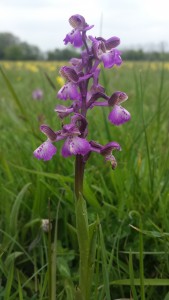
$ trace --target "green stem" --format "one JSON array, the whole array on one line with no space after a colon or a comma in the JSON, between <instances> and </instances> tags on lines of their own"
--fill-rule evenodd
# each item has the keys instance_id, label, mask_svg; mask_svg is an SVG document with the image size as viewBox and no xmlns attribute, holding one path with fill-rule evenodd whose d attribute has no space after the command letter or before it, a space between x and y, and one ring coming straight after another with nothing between
<instances>
[{"instance_id":1,"label":"green stem","mask_svg":"<svg viewBox=\"0 0 169 300\"><path fill-rule=\"evenodd\" d=\"M79 286L78 295L76 295L76 299L84 300L88 300L89 299L88 294L88 268L89 246L89 237L88 218L87 214L86 203L84 199L82 194L83 190L83 183L84 171L85 163L83 162L83 158L80 154L76 156L75 171L75 184L76 206L76 225L77 233L79 248L79 254L80 258L79 265Z\"/></svg>"},{"instance_id":2,"label":"green stem","mask_svg":"<svg viewBox=\"0 0 169 300\"><path fill-rule=\"evenodd\" d=\"M48 205L48 214L49 224L48 239L48 296L50 300L51 298L52 285L51 270L51 261L52 263L51 256L52 258L51 251L51 230L50 225L51 215L50 200L49 198Z\"/></svg>"},{"instance_id":3,"label":"green stem","mask_svg":"<svg viewBox=\"0 0 169 300\"><path fill-rule=\"evenodd\" d=\"M75 190L76 200L78 200L80 195L83 193L83 182L84 174L85 162L84 164L82 155L76 155L75 168Z\"/></svg>"}]
</instances>

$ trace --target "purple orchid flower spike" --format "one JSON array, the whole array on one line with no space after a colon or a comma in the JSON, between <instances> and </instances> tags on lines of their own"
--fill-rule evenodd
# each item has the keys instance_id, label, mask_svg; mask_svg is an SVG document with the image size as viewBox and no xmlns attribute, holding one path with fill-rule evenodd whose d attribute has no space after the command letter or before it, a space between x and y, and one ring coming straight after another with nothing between
<instances>
[{"instance_id":1,"label":"purple orchid flower spike","mask_svg":"<svg viewBox=\"0 0 169 300\"><path fill-rule=\"evenodd\" d=\"M120 104L128 99L128 96L123 92L117 91L109 98L108 102L109 106L113 106L113 110L110 113L108 117L109 121L115 125L117 126L123 124L128 121L130 120L131 116L129 112L120 105Z\"/></svg>"},{"instance_id":2,"label":"purple orchid flower spike","mask_svg":"<svg viewBox=\"0 0 169 300\"><path fill-rule=\"evenodd\" d=\"M103 146L93 141L89 143L87 140L88 130L87 114L88 110L98 106L107 107L112 107L112 110L109 114L108 118L111 123L117 126L129 121L131 117L129 112L121 106L121 103L127 100L128 96L123 92L118 91L109 96L105 92L105 88L99 82L100 70L98 66L102 62L105 68L110 68L115 65L120 66L122 62L120 52L115 48L120 44L120 40L118 37L114 36L108 39L105 39L101 37L86 36L87 31L93 27L87 24L84 17L78 14L77 14L70 17L69 22L73 29L71 33L67 34L64 40L65 44L70 43L75 47L79 47L83 45L84 47L80 58L72 58L70 61L70 66L63 66L60 70L60 74L66 81L63 87L58 91L57 97L62 100L73 100L72 104L68 107L61 105L57 105L54 110L62 121L62 129L56 132L46 125L41 125L41 131L47 136L47 140L34 151L34 156L40 159L47 160L51 159L58 149L52 144L64 139L64 143L62 149L62 156L67 157L73 155L83 157L83 162L86 162L92 152L96 152L105 157L105 160L110 162L114 170L117 164L115 157L111 154L113 150L120 150L120 145L114 141ZM71 121L69 124L63 125L63 119L71 115Z\"/></svg>"}]
</instances>

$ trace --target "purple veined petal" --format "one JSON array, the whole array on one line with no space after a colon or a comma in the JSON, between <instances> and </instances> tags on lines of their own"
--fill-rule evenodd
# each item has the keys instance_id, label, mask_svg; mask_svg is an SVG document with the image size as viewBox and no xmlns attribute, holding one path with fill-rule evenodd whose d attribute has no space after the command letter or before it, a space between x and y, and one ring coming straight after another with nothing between
<instances>
[{"instance_id":1,"label":"purple veined petal","mask_svg":"<svg viewBox=\"0 0 169 300\"><path fill-rule=\"evenodd\" d=\"M114 50L102 54L101 59L103 62L105 68L110 68L114 66L115 65L120 66L122 62L122 60L120 56L120 52L118 50L114 49Z\"/></svg>"},{"instance_id":2,"label":"purple veined petal","mask_svg":"<svg viewBox=\"0 0 169 300\"><path fill-rule=\"evenodd\" d=\"M81 82L94 76L93 75L92 73L89 74L87 74L83 76L79 76L79 78L78 82Z\"/></svg>"},{"instance_id":3,"label":"purple veined petal","mask_svg":"<svg viewBox=\"0 0 169 300\"><path fill-rule=\"evenodd\" d=\"M93 28L95 26L93 25L88 25L90 26L86 26L84 30L87 31Z\"/></svg>"},{"instance_id":4,"label":"purple veined petal","mask_svg":"<svg viewBox=\"0 0 169 300\"><path fill-rule=\"evenodd\" d=\"M93 50L94 56L99 59L101 59L101 58L104 52L105 53L106 53L106 49L105 45L103 41L99 41L95 39L93 42L92 48Z\"/></svg>"},{"instance_id":5,"label":"purple veined petal","mask_svg":"<svg viewBox=\"0 0 169 300\"><path fill-rule=\"evenodd\" d=\"M113 109L110 113L108 117L109 121L115 125L117 125L117 126L122 124L130 120L131 116L129 112L121 106L119 105L115 105Z\"/></svg>"},{"instance_id":6,"label":"purple veined petal","mask_svg":"<svg viewBox=\"0 0 169 300\"><path fill-rule=\"evenodd\" d=\"M75 113L71 118L71 123L73 124L79 129L80 133L83 133L84 134L87 128L87 123L88 125L87 119L82 115L78 113Z\"/></svg>"},{"instance_id":7,"label":"purple veined petal","mask_svg":"<svg viewBox=\"0 0 169 300\"><path fill-rule=\"evenodd\" d=\"M107 53L103 53L101 57L101 59L103 63L105 68L110 68L114 66L115 62L114 57L111 52L105 52Z\"/></svg>"},{"instance_id":8,"label":"purple veined petal","mask_svg":"<svg viewBox=\"0 0 169 300\"><path fill-rule=\"evenodd\" d=\"M63 86L58 92L57 97L62 100L69 100L67 99L74 100L80 100L81 96L80 98L80 93L78 91L78 86L73 83L69 82Z\"/></svg>"},{"instance_id":9,"label":"purple veined petal","mask_svg":"<svg viewBox=\"0 0 169 300\"><path fill-rule=\"evenodd\" d=\"M73 112L74 108L73 110L73 107L70 107L68 108L62 105L57 105L54 110L54 111L58 113L59 118L63 119L64 118L69 115L69 114Z\"/></svg>"},{"instance_id":10,"label":"purple veined petal","mask_svg":"<svg viewBox=\"0 0 169 300\"><path fill-rule=\"evenodd\" d=\"M121 150L121 146L116 142L112 141L114 142L110 142L104 146L102 148L100 153L103 155L112 154L110 153L114 150L118 150L119 151Z\"/></svg>"},{"instance_id":11,"label":"purple veined petal","mask_svg":"<svg viewBox=\"0 0 169 300\"><path fill-rule=\"evenodd\" d=\"M48 140L42 144L35 150L33 154L34 154L34 155L37 159L41 159L45 161L46 161L50 160L53 156L54 155L56 154L57 150L57 148Z\"/></svg>"},{"instance_id":12,"label":"purple veined petal","mask_svg":"<svg viewBox=\"0 0 169 300\"><path fill-rule=\"evenodd\" d=\"M75 124L72 123L64 125L62 129L62 133L61 133L64 138L66 138L70 136L71 137L75 135L77 136L81 134L78 128Z\"/></svg>"},{"instance_id":13,"label":"purple veined petal","mask_svg":"<svg viewBox=\"0 0 169 300\"><path fill-rule=\"evenodd\" d=\"M71 67L70 67L65 66L61 67L59 72L61 76L68 80L69 81L73 83L77 83L79 79L79 77L77 73L74 69L75 68Z\"/></svg>"},{"instance_id":14,"label":"purple veined petal","mask_svg":"<svg viewBox=\"0 0 169 300\"><path fill-rule=\"evenodd\" d=\"M94 141L90 141L91 149L91 151L98 153L100 153L100 152L103 147L102 145Z\"/></svg>"},{"instance_id":15,"label":"purple veined petal","mask_svg":"<svg viewBox=\"0 0 169 300\"><path fill-rule=\"evenodd\" d=\"M120 39L119 38L114 36L115 37L112 37L108 39L105 41L105 45L107 50L111 50L113 48L117 47L120 43Z\"/></svg>"},{"instance_id":16,"label":"purple veined petal","mask_svg":"<svg viewBox=\"0 0 169 300\"><path fill-rule=\"evenodd\" d=\"M108 101L109 106L112 106L117 105L127 100L128 98L127 94L123 92L119 91L115 91L117 92L114 92L111 96Z\"/></svg>"},{"instance_id":17,"label":"purple veined petal","mask_svg":"<svg viewBox=\"0 0 169 300\"><path fill-rule=\"evenodd\" d=\"M40 126L41 133L42 132L52 141L56 141L57 134L47 125L43 124Z\"/></svg>"},{"instance_id":18,"label":"purple veined petal","mask_svg":"<svg viewBox=\"0 0 169 300\"><path fill-rule=\"evenodd\" d=\"M82 36L79 30L77 29L73 29L70 33L66 35L65 39L63 40L65 44L65 45L69 43L69 42L75 47L82 47L83 43Z\"/></svg>"},{"instance_id":19,"label":"purple veined petal","mask_svg":"<svg viewBox=\"0 0 169 300\"><path fill-rule=\"evenodd\" d=\"M91 147L89 143L86 139L81 138L77 136L69 136L66 140L62 148L62 154L65 158L66 157L73 155L82 154L80 155L85 155L90 151Z\"/></svg>"},{"instance_id":20,"label":"purple veined petal","mask_svg":"<svg viewBox=\"0 0 169 300\"><path fill-rule=\"evenodd\" d=\"M74 14L76 15L72 15L69 19L69 22L71 26L75 29L79 28L77 29L81 30L84 29L87 24L86 25L85 19L84 17L78 14Z\"/></svg>"},{"instance_id":21,"label":"purple veined petal","mask_svg":"<svg viewBox=\"0 0 169 300\"><path fill-rule=\"evenodd\" d=\"M121 55L121 51L117 50L118 49L115 49L111 50L111 52L112 53L114 57L115 65L120 66L122 63L122 59L120 55Z\"/></svg>"},{"instance_id":22,"label":"purple veined petal","mask_svg":"<svg viewBox=\"0 0 169 300\"><path fill-rule=\"evenodd\" d=\"M82 71L83 69L83 64L82 59L75 58L71 58L73 59L70 59L70 63L71 63L74 69L77 73Z\"/></svg>"}]
</instances>

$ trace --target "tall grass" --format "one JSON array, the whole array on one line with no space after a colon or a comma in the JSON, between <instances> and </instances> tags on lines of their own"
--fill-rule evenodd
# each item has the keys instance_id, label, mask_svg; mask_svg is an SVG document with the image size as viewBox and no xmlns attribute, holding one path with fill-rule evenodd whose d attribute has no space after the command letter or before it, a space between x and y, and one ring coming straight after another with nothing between
<instances>
[{"instance_id":1,"label":"tall grass","mask_svg":"<svg viewBox=\"0 0 169 300\"><path fill-rule=\"evenodd\" d=\"M92 285L93 299L104 299L165 300L169 299L169 262L168 258L169 228L169 155L168 147L169 127L168 111L169 107L168 85L169 71L164 63L138 63L130 64L125 63L121 68L108 71L106 75L102 72L102 78L108 94L120 89L128 94L129 99L124 106L131 112L132 120L121 127L115 127L108 122L101 108L96 108L89 112L90 123L89 138L104 144L111 140L117 141L122 146L122 152L115 154L118 161L118 168L113 172L100 157L93 155L87 164L85 175L84 194L87 201L90 224L98 217L99 221L99 242L96 251L96 259L94 271L95 280ZM38 63L36 73L32 67L27 68L25 63L21 66L17 64L2 66L0 77L0 125L1 129L0 172L1 179L0 212L0 299L52 299L73 299L74 287L78 281L78 246L75 228L75 219L73 189L74 158L61 159L59 143L57 154L52 161L46 162L36 161L31 152L45 139L39 130L40 123L47 123L57 130L61 125L54 112L54 108L59 102L56 98L56 91L52 89L44 73L45 71L56 86L57 91L60 87L55 79L58 74L58 66L54 62L52 66ZM38 87L43 88L45 98L41 101L34 101L31 96L32 90ZM48 233L43 231L41 225L42 220L50 217L52 224L52 230ZM55 66L56 71L51 68Z\"/></svg>"}]
</instances>

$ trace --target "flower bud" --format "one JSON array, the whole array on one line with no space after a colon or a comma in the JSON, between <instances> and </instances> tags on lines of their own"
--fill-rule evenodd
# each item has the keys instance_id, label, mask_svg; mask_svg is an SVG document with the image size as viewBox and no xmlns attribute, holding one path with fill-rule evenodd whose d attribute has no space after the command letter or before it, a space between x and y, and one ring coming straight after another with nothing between
<instances>
[{"instance_id":1,"label":"flower bud","mask_svg":"<svg viewBox=\"0 0 169 300\"><path fill-rule=\"evenodd\" d=\"M48 232L51 231L52 227L52 223L48 220L50 219L42 219L41 226L41 227L44 232Z\"/></svg>"}]
</instances>

